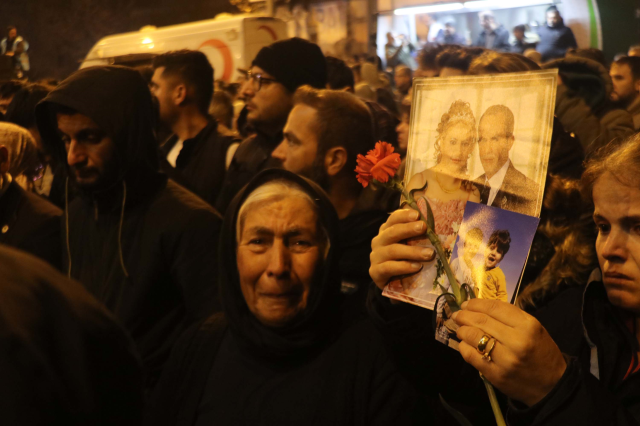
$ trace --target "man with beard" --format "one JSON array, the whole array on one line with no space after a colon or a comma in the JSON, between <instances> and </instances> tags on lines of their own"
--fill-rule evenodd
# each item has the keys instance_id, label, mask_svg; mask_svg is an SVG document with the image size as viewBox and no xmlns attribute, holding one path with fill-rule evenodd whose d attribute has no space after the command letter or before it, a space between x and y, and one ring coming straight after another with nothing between
<instances>
[{"instance_id":1,"label":"man with beard","mask_svg":"<svg viewBox=\"0 0 640 426\"><path fill-rule=\"evenodd\" d=\"M640 130L640 57L624 57L611 64L610 75L613 85L613 91L611 94L611 101L618 103L632 115L634 123L634 127L636 131Z\"/></svg>"},{"instance_id":2,"label":"man with beard","mask_svg":"<svg viewBox=\"0 0 640 426\"><path fill-rule=\"evenodd\" d=\"M214 90L213 85L214 71L206 56L201 51L180 50L165 53L154 58L153 66L154 70L150 86L152 93L158 100L160 118L164 125L172 130L173 135L161 145L162 158L161 167L172 178L212 205L214 204L225 176L227 151L235 140L233 137L226 137L220 134L216 121L212 119L208 112Z\"/></svg>"},{"instance_id":3,"label":"man with beard","mask_svg":"<svg viewBox=\"0 0 640 426\"><path fill-rule=\"evenodd\" d=\"M546 25L541 25L538 30L540 41L537 46L537 51L541 53L543 62L564 57L569 48L578 48L577 43L574 35L572 31L569 27L565 26L564 21L559 11L556 6L550 6L546 12Z\"/></svg>"},{"instance_id":4,"label":"man with beard","mask_svg":"<svg viewBox=\"0 0 640 426\"><path fill-rule=\"evenodd\" d=\"M277 162L271 157L271 153L282 140L282 131L292 107L293 95L297 88L306 84L319 89L326 87L327 77L327 67L325 57L317 45L299 38L292 38L274 43L261 49L253 61L241 90L241 96L245 99L247 124L257 132L243 141L237 149L225 177L224 183L216 202L216 208L223 213L237 192L262 170L277 166Z\"/></svg>"},{"instance_id":5,"label":"man with beard","mask_svg":"<svg viewBox=\"0 0 640 426\"><path fill-rule=\"evenodd\" d=\"M369 281L368 262L371 247L370 242L386 219L387 215L384 204L373 202L365 194L362 187L355 177L357 154L364 154L374 147L373 127L370 114L366 105L352 94L342 91L318 90L305 86L296 91L293 101L293 107L284 128L284 141L271 153L274 158L281 161L284 169L311 179L320 185L327 193L340 219L340 240L342 252L340 267L342 278L342 292L352 296L347 299L351 305L345 310L356 317L363 307Z\"/></svg>"},{"instance_id":6,"label":"man with beard","mask_svg":"<svg viewBox=\"0 0 640 426\"><path fill-rule=\"evenodd\" d=\"M153 387L176 339L187 326L217 309L217 241L221 224L221 217L203 201L159 172L151 95L145 82L137 71L122 67L107 66L87 68L74 73L49 94L36 108L36 120L45 146L69 174L66 190L76 189L78 194L73 201L65 200L63 235L64 272L82 284L120 320L137 345L145 368L147 389Z\"/></svg>"}]
</instances>

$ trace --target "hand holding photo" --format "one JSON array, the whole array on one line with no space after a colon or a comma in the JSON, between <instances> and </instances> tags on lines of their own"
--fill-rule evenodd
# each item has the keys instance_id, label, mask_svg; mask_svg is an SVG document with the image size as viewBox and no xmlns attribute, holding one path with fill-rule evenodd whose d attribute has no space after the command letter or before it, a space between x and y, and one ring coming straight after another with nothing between
<instances>
[{"instance_id":1,"label":"hand holding photo","mask_svg":"<svg viewBox=\"0 0 640 426\"><path fill-rule=\"evenodd\" d=\"M539 222L537 218L472 202L467 204L464 216L452 255L451 266L454 274L459 282L468 284L477 298L500 300L506 302L513 301L528 254ZM440 298L436 310L437 320L436 339L456 349L458 341L455 335L455 327L443 298ZM446 281L443 288L448 288Z\"/></svg>"}]
</instances>

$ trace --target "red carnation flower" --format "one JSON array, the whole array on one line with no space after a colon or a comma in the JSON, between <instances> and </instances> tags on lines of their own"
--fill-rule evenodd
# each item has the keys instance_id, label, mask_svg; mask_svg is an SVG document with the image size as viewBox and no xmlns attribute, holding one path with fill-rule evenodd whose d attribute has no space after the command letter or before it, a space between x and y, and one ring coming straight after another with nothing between
<instances>
[{"instance_id":1,"label":"red carnation flower","mask_svg":"<svg viewBox=\"0 0 640 426\"><path fill-rule=\"evenodd\" d=\"M394 148L390 143L380 141L376 144L374 149L369 151L366 156L358 154L357 161L357 166L355 170L357 174L357 180L366 188L370 182L374 179L382 183L388 182L390 178L394 177L401 163L400 155L394 152Z\"/></svg>"}]
</instances>

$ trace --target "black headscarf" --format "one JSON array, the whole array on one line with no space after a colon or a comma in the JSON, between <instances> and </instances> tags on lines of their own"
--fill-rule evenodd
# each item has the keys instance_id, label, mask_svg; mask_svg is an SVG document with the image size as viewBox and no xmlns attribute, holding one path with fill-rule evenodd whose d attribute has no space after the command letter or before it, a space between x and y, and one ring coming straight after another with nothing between
<instances>
[{"instance_id":1,"label":"black headscarf","mask_svg":"<svg viewBox=\"0 0 640 426\"><path fill-rule=\"evenodd\" d=\"M79 70L62 82L41 101L36 108L36 120L45 148L62 164L67 164L65 146L58 134L56 119L51 110L52 103L70 108L92 119L116 143L117 157L120 162L119 178L126 180L128 185L135 186L142 179L158 172L157 141L154 131L155 119L151 94L144 80L135 69L117 66L101 66Z\"/></svg>"},{"instance_id":2,"label":"black headscarf","mask_svg":"<svg viewBox=\"0 0 640 426\"><path fill-rule=\"evenodd\" d=\"M333 206L324 191L316 184L293 173L278 169L268 169L259 174L237 194L227 210L220 241L220 286L222 303L231 331L241 346L254 355L274 361L289 359L313 353L339 332L340 305L339 301L340 293L338 234L338 218ZM325 228L330 244L328 254L310 287L306 308L291 324L281 328L272 328L262 325L249 310L241 290L236 257L237 244L236 239L236 227L239 210L246 199L255 189L273 181L286 181L294 184L310 195L315 202L319 216L319 223Z\"/></svg>"}]
</instances>

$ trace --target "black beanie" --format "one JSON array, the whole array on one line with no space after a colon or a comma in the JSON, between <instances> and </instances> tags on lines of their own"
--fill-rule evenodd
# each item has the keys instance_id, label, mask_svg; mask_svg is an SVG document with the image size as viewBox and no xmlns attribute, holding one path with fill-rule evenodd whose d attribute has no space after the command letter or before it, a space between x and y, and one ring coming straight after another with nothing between
<instances>
[{"instance_id":1,"label":"black beanie","mask_svg":"<svg viewBox=\"0 0 640 426\"><path fill-rule=\"evenodd\" d=\"M318 45L297 37L276 42L261 49L253 61L251 66L256 66L261 68L272 76L292 93L300 86L307 85L320 89L326 88L327 74L326 60Z\"/></svg>"}]
</instances>

